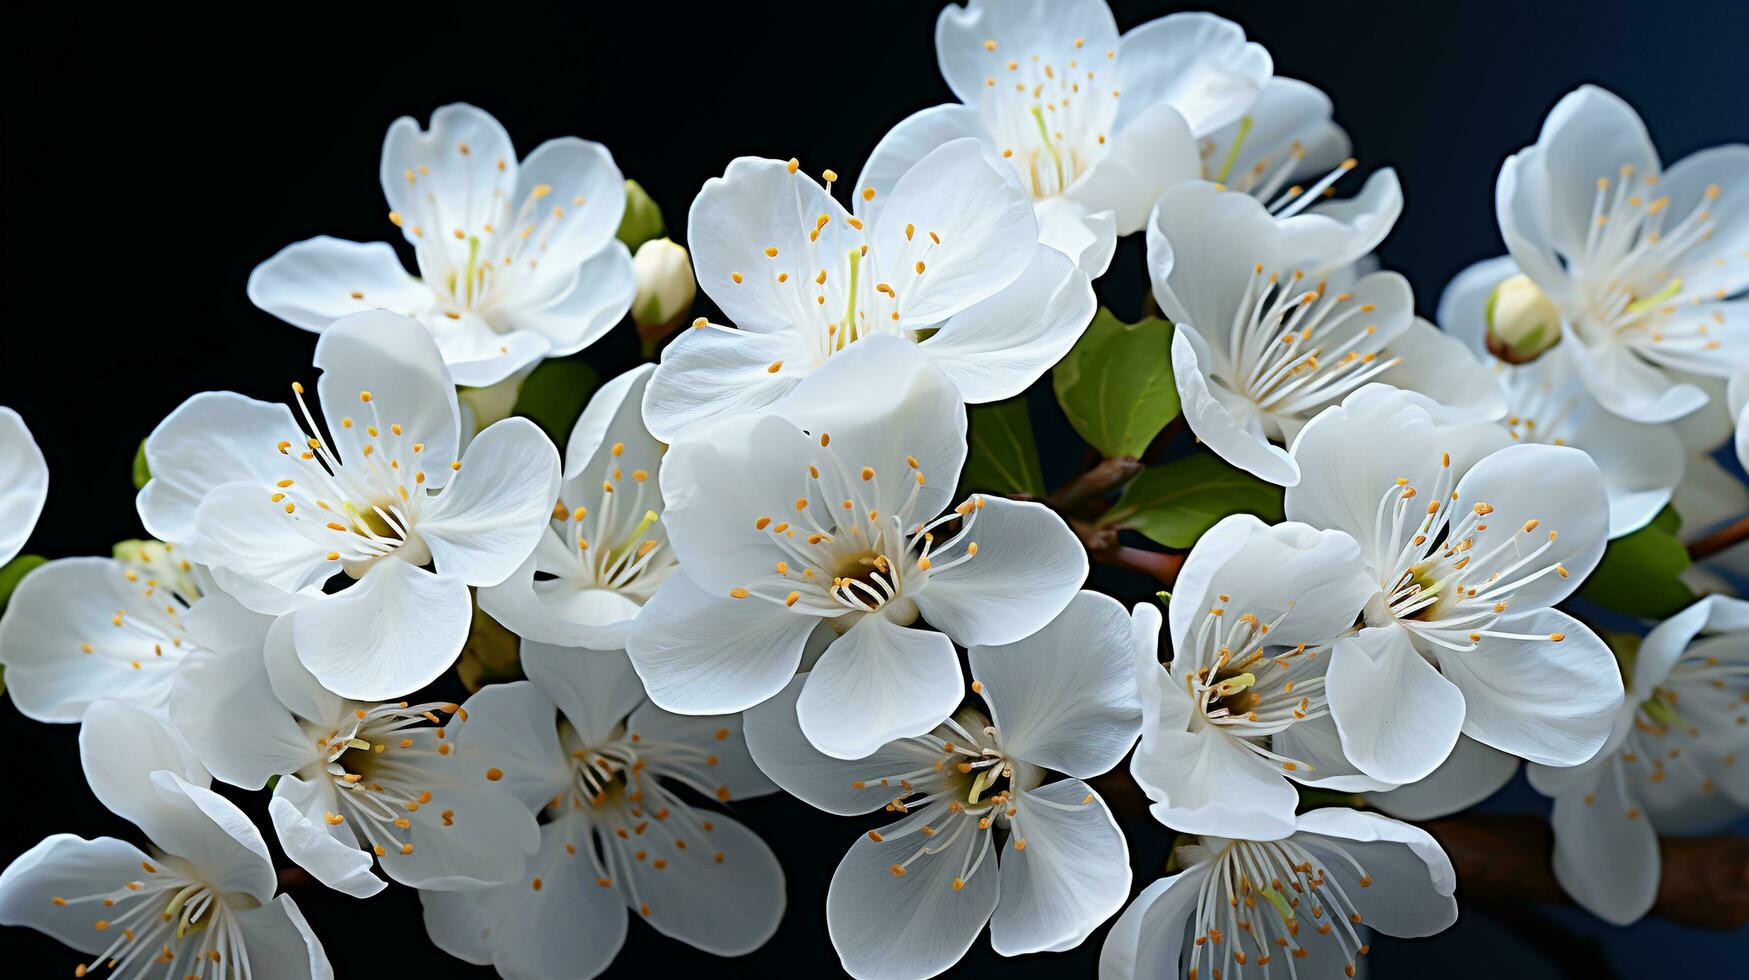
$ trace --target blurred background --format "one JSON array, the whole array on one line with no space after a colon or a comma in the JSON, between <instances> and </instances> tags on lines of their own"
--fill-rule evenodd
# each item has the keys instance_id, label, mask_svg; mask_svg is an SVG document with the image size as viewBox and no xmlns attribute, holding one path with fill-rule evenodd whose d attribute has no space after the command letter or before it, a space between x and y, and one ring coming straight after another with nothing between
<instances>
[{"instance_id":1,"label":"blurred background","mask_svg":"<svg viewBox=\"0 0 1749 980\"><path fill-rule=\"evenodd\" d=\"M51 465L51 498L27 551L52 557L109 552L112 543L139 535L129 468L139 439L190 393L223 388L278 401L292 377L307 375L315 338L253 308L243 293L249 271L284 245L321 233L362 241L393 240L376 174L382 137L392 119L467 100L498 116L524 154L546 139L571 134L603 142L665 210L671 236L684 243L686 209L703 181L740 154L799 158L805 168L853 175L888 127L915 110L951 99L933 52L936 2L508 5L226 8L199 15L162 6L109 15L81 5L0 8L0 402L23 413ZM1749 4L1719 2L1213 3L1199 7L1114 1L1122 29L1178 9L1210 9L1238 21L1274 54L1277 73L1310 81L1330 94L1365 174L1387 164L1399 170L1408 205L1380 258L1415 284L1420 312L1430 317L1446 279L1475 260L1501 254L1492 205L1494 178L1503 157L1534 140L1548 107L1583 81L1610 87L1640 110L1667 162L1710 144L1749 140ZM1741 975L1745 935L1704 932L1653 919L1621 930L1572 910L1522 906L1503 912L1467 904L1456 928L1423 942L1374 941L1374 976L1640 977L1666 974L1673 962L1696 974ZM649 969L837 975L822 908L832 868L866 822L823 816L790 799L737 803L737 814L771 843L789 875L789 911L775 939L750 957L724 962L634 926L609 976ZM95 804L79 769L75 728L34 724L0 704L0 770L14 795L0 834L0 865L53 832L132 837L133 829ZM437 952L424 935L415 894L395 886L366 905L309 886L295 893L343 979L383 970L432 976L490 976ZM1077 951L1006 961L977 944L955 972L1001 969L1025 976L1092 976L1104 929ZM1080 449L1044 385L1031 399L1049 484L1078 470ZM61 975L77 955L32 932L0 930L9 976ZM1139 315L1146 284L1140 235L1125 242L1098 292L1126 320ZM1138 889L1161 873L1172 835L1143 818L1126 823ZM584 355L605 379L638 361L630 322ZM1486 808L1540 814L1547 805L1518 780ZM1131 603L1153 588L1099 567L1093 584Z\"/></svg>"}]
</instances>

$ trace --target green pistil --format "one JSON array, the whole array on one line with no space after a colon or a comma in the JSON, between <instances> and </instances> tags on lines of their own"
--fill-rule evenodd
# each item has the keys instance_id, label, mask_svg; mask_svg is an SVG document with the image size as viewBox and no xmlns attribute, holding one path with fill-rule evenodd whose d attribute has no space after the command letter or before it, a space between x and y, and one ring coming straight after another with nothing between
<instances>
[{"instance_id":1,"label":"green pistil","mask_svg":"<svg viewBox=\"0 0 1749 980\"><path fill-rule=\"evenodd\" d=\"M1263 888L1260 893L1268 899L1285 921L1292 923L1296 917L1294 912L1284 896L1273 888Z\"/></svg>"},{"instance_id":2,"label":"green pistil","mask_svg":"<svg viewBox=\"0 0 1749 980\"><path fill-rule=\"evenodd\" d=\"M1067 183L1064 176L1061 157L1049 132L1045 121L1042 107L1035 105L1031 110L1031 114L1036 122L1044 148L1049 154L1053 162L1057 178L1057 190L1061 191Z\"/></svg>"},{"instance_id":3,"label":"green pistil","mask_svg":"<svg viewBox=\"0 0 1749 980\"><path fill-rule=\"evenodd\" d=\"M843 328L845 334L840 345L853 341L856 328L856 308L858 293L858 283L861 248L852 248L848 254L850 273L847 304Z\"/></svg>"},{"instance_id":4,"label":"green pistil","mask_svg":"<svg viewBox=\"0 0 1749 980\"><path fill-rule=\"evenodd\" d=\"M1674 278L1656 294L1636 301L1627 306L1627 311L1633 313L1641 313L1653 308L1667 301L1680 293L1683 284L1681 278Z\"/></svg>"},{"instance_id":5,"label":"green pistil","mask_svg":"<svg viewBox=\"0 0 1749 980\"><path fill-rule=\"evenodd\" d=\"M980 795L994 783L1000 772L1000 767L996 766L991 767L981 770L975 778L967 798L968 803L975 804L979 801Z\"/></svg>"},{"instance_id":6,"label":"green pistil","mask_svg":"<svg viewBox=\"0 0 1749 980\"><path fill-rule=\"evenodd\" d=\"M467 273L466 300L471 307L473 301L473 297L477 257L480 241L476 235L470 235L467 239L469 250L466 269Z\"/></svg>"},{"instance_id":7,"label":"green pistil","mask_svg":"<svg viewBox=\"0 0 1749 980\"><path fill-rule=\"evenodd\" d=\"M1238 133L1226 156L1222 167L1215 177L1216 182L1226 182L1236 162L1245 141L1253 125L1253 120L1251 116L1247 115L1240 120Z\"/></svg>"}]
</instances>

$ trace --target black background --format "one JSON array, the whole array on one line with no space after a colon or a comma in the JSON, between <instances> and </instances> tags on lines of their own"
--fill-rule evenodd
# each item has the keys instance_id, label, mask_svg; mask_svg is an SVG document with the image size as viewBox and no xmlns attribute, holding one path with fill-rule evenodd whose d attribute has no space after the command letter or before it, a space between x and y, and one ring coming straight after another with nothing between
<instances>
[{"instance_id":1,"label":"black background","mask_svg":"<svg viewBox=\"0 0 1749 980\"><path fill-rule=\"evenodd\" d=\"M496 114L524 154L551 136L599 139L664 208L676 239L697 188L736 155L798 156L806 168L853 175L886 128L916 109L952 99L934 64L935 2L906 2L665 4L295 6L194 14L156 7L119 16L66 6L1 10L0 211L0 401L22 412L50 461L52 496L28 550L53 557L107 552L114 541L139 535L128 471L137 441L189 393L218 388L279 400L292 377L307 375L314 338L251 307L242 291L250 268L286 244L321 233L363 241L392 239L375 173L388 122L460 99ZM1214 3L1272 51L1278 73L1310 80L1331 94L1363 167L1397 166L1409 203L1381 257L1415 283L1422 313L1431 314L1443 282L1470 262L1500 253L1491 196L1499 161L1534 138L1547 108L1581 81L1604 83L1640 109L1668 161L1705 145L1749 138L1749 4L1593 3ZM1468 906L1458 927L1432 943L1375 942L1372 969L1379 976L1651 975L1671 959L1692 972L1732 971L1743 940L1651 922L1620 931L1574 913L1522 911L1498 918ZM610 976L638 969L837 974L822 907L831 868L866 822L828 818L776 797L737 804L737 813L770 841L789 875L789 911L776 937L756 954L730 962L707 957L636 924ZM8 789L0 862L51 833L133 835L93 801L79 771L74 728L36 725L0 705L0 769ZM314 888L295 892L343 979L382 970L426 976L486 976L429 946L412 892L396 887L365 904ZM1104 930L1075 952L1004 961L979 942L957 972L1004 969L1035 976L1091 975ZM65 975L77 955L22 929L0 933L8 976ZM1140 236L1125 243L1099 292L1125 317L1138 312L1145 284ZM1070 474L1080 453L1044 390L1033 397L1050 482ZM1170 836L1145 820L1126 823L1138 889L1160 873ZM638 353L628 325L587 353L605 378L632 365ZM1143 1L1113 3L1122 29L1176 7ZM1130 602L1146 596L1146 584L1100 572L1093 583ZM1543 804L1518 788L1496 805L1519 810ZM263 801L237 795L257 815Z\"/></svg>"}]
</instances>

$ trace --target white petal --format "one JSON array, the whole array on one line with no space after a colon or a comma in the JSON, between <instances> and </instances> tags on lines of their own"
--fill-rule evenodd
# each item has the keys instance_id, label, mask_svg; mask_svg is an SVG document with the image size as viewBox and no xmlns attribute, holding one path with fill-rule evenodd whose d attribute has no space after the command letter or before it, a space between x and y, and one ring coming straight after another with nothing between
<instances>
[{"instance_id":1,"label":"white petal","mask_svg":"<svg viewBox=\"0 0 1749 980\"><path fill-rule=\"evenodd\" d=\"M1243 29L1230 21L1208 13L1175 13L1144 24L1124 34L1118 50L1118 87L1122 92L1117 126L1124 127L1148 106L1162 103L1171 105L1184 115L1193 133L1206 135L1239 118L1252 104L1274 69L1269 54L1262 46L1246 41Z\"/></svg>"},{"instance_id":2,"label":"white petal","mask_svg":"<svg viewBox=\"0 0 1749 980\"><path fill-rule=\"evenodd\" d=\"M894 875L889 867L909 858L919 845L914 835L878 843L866 836L859 836L833 874L826 901L828 931L846 972L859 980L902 980L934 976L955 964L975 941L997 905L1000 885L987 834L966 832L938 855L927 855L910 864L905 875ZM952 881L981 856L983 866L959 890L952 888Z\"/></svg>"},{"instance_id":3,"label":"white petal","mask_svg":"<svg viewBox=\"0 0 1749 980\"><path fill-rule=\"evenodd\" d=\"M1567 256L1580 255L1593 224L1592 211L1596 197L1595 181L1600 177L1616 180L1624 165L1640 175L1660 173L1660 162L1640 116L1624 100L1596 86L1585 85L1566 96L1549 112L1535 146L1524 154L1546 181L1547 245Z\"/></svg>"},{"instance_id":4,"label":"white petal","mask_svg":"<svg viewBox=\"0 0 1749 980\"><path fill-rule=\"evenodd\" d=\"M976 109L968 105L946 104L923 109L903 119L884 135L871 152L855 185L855 189L874 188L877 195L871 200L859 201L856 212L866 221L872 220L886 204L886 198L904 174L935 149L955 139L974 138L986 143L983 149L993 167L1005 166L993 147L986 145L990 138Z\"/></svg>"},{"instance_id":5,"label":"white petal","mask_svg":"<svg viewBox=\"0 0 1749 980\"><path fill-rule=\"evenodd\" d=\"M150 839L167 854L187 860L197 870L201 879L222 892L239 893L265 903L277 888L277 877L266 844L248 816L232 802L204 787L195 785L169 769L150 773L149 790L154 797L153 823L140 825Z\"/></svg>"},{"instance_id":6,"label":"white petal","mask_svg":"<svg viewBox=\"0 0 1749 980\"><path fill-rule=\"evenodd\" d=\"M996 952L1007 957L1045 950L1065 950L1079 946L1096 927L1118 911L1128 897L1131 879L1127 844L1103 800L1079 779L1066 779L1015 795L1014 831L1000 857L1000 898L991 920L991 943ZM1016 847L1024 839L1024 850Z\"/></svg>"},{"instance_id":7,"label":"white petal","mask_svg":"<svg viewBox=\"0 0 1749 980\"><path fill-rule=\"evenodd\" d=\"M1203 864L1155 881L1144 889L1126 909L1109 932L1101 951L1099 966L1099 980L1129 980L1180 976L1180 955L1195 918L1197 904L1211 864Z\"/></svg>"},{"instance_id":8,"label":"white petal","mask_svg":"<svg viewBox=\"0 0 1749 980\"><path fill-rule=\"evenodd\" d=\"M1218 727L1209 726L1193 733L1183 724L1147 731L1131 763L1131 775L1153 801L1149 811L1161 823L1184 833L1230 835L1243 839L1264 840L1283 838L1293 831L1298 794L1279 767L1265 760Z\"/></svg>"},{"instance_id":9,"label":"white petal","mask_svg":"<svg viewBox=\"0 0 1749 980\"><path fill-rule=\"evenodd\" d=\"M778 787L755 765L742 730L742 715L689 716L673 714L646 701L633 711L626 723L627 731L640 736L644 746L640 755L656 769L683 773L711 790L719 800L740 800L775 793ZM707 752L700 766L699 751Z\"/></svg>"},{"instance_id":10,"label":"white petal","mask_svg":"<svg viewBox=\"0 0 1749 980\"><path fill-rule=\"evenodd\" d=\"M1531 761L1556 766L1579 764L1592 757L1603 744L1622 701L1621 679L1611 650L1585 625L1558 610L1543 609L1502 618L1497 627L1504 632L1536 636L1536 640L1513 640L1484 635L1472 651L1440 653L1440 667L1446 678L1462 692L1465 706L1464 731L1473 738Z\"/></svg>"},{"instance_id":11,"label":"white petal","mask_svg":"<svg viewBox=\"0 0 1749 980\"><path fill-rule=\"evenodd\" d=\"M426 316L422 320L431 333L451 381L458 385L475 388L488 387L530 369L543 358L552 354L552 341L534 330L515 329L500 333L489 321L474 313L449 311Z\"/></svg>"},{"instance_id":12,"label":"white petal","mask_svg":"<svg viewBox=\"0 0 1749 980\"><path fill-rule=\"evenodd\" d=\"M222 587L250 609L275 616L320 598L322 584L338 571L338 562L326 558L332 546L309 535L310 522L291 518L273 501L268 484L242 481L223 484L204 496L195 515L191 552L196 559L209 565ZM250 587L233 587L227 574Z\"/></svg>"},{"instance_id":13,"label":"white petal","mask_svg":"<svg viewBox=\"0 0 1749 980\"><path fill-rule=\"evenodd\" d=\"M1348 237L1340 249L1342 254L1359 257L1371 253L1390 232L1403 208L1403 196L1398 178L1393 168L1382 168L1368 177L1360 192L1351 198L1324 201L1308 207L1302 216L1312 220L1328 220L1341 225Z\"/></svg>"},{"instance_id":14,"label":"white petal","mask_svg":"<svg viewBox=\"0 0 1749 980\"><path fill-rule=\"evenodd\" d=\"M701 329L686 329L663 349L660 364L643 397L644 420L654 435L671 441L694 423L738 412L766 409L792 390L813 368L813 358L793 329L767 333L708 327Z\"/></svg>"},{"instance_id":15,"label":"white petal","mask_svg":"<svg viewBox=\"0 0 1749 980\"><path fill-rule=\"evenodd\" d=\"M342 696L365 701L395 700L432 682L457 659L471 626L471 604L465 581L452 576L437 575L391 557L377 561L353 586L295 613L294 635L300 660L324 686Z\"/></svg>"},{"instance_id":16,"label":"white petal","mask_svg":"<svg viewBox=\"0 0 1749 980\"><path fill-rule=\"evenodd\" d=\"M370 425L386 432L393 423L401 426L404 433L391 441L385 436L378 449L407 467L416 466L414 459L401 457L397 446L424 443L419 459L425 461L427 489L441 488L451 475L447 464L454 460L459 444L458 406L451 376L431 335L419 321L384 311L371 311L340 318L321 334L312 362L322 373L317 385L331 438L343 462L361 465ZM340 423L347 417L357 417L357 424L349 428Z\"/></svg>"},{"instance_id":17,"label":"white petal","mask_svg":"<svg viewBox=\"0 0 1749 980\"><path fill-rule=\"evenodd\" d=\"M290 895L281 894L263 907L242 912L238 916L248 948L250 975L258 980L333 980L334 975L322 945Z\"/></svg>"},{"instance_id":18,"label":"white petal","mask_svg":"<svg viewBox=\"0 0 1749 980\"><path fill-rule=\"evenodd\" d=\"M526 418L502 419L474 437L461 460L461 467L445 489L422 510L414 529L430 548L436 568L442 575L458 577L471 585L496 585L522 564L546 529L560 488L560 463L557 451L539 427Z\"/></svg>"},{"instance_id":19,"label":"white petal","mask_svg":"<svg viewBox=\"0 0 1749 980\"><path fill-rule=\"evenodd\" d=\"M1487 324L1486 311L1489 298L1499 283L1520 272L1511 256L1502 256L1475 263L1461 271L1449 281L1441 295L1435 319L1443 330L1463 343L1471 352L1479 357L1487 352L1486 341Z\"/></svg>"},{"instance_id":20,"label":"white petal","mask_svg":"<svg viewBox=\"0 0 1749 980\"><path fill-rule=\"evenodd\" d=\"M1100 52L1115 49L1118 39L1117 27L1108 6L1100 0L1069 0L1057 3L1011 2L1004 0L972 0L964 6L946 5L938 16L935 34L936 51L941 72L956 96L964 103L976 104L984 94L988 74L1020 53L1048 52L1053 56L1072 57L1071 39L1081 38L1087 50ZM993 49L986 42L996 42Z\"/></svg>"},{"instance_id":21,"label":"white petal","mask_svg":"<svg viewBox=\"0 0 1749 980\"><path fill-rule=\"evenodd\" d=\"M663 934L719 956L739 956L762 946L775 932L785 907L784 875L773 852L757 835L732 818L702 811L697 816L706 817L712 829L683 849L652 843L668 863L662 868L633 856L645 843L602 837L619 850L620 888L629 905L634 899L645 922Z\"/></svg>"},{"instance_id":22,"label":"white petal","mask_svg":"<svg viewBox=\"0 0 1749 980\"><path fill-rule=\"evenodd\" d=\"M316 788L293 775L281 777L267 808L279 842L287 857L323 884L354 898L367 898L387 888L387 882L372 872L373 858L352 839L342 840L325 822L317 823L301 812L315 800ZM353 838L352 830L341 829L347 838ZM333 801L326 801L332 811Z\"/></svg>"},{"instance_id":23,"label":"white petal","mask_svg":"<svg viewBox=\"0 0 1749 980\"><path fill-rule=\"evenodd\" d=\"M1370 627L1335 643L1325 683L1331 709L1349 759L1366 774L1393 784L1410 783L1425 777L1450 755L1464 721L1464 695L1416 651L1406 630L1395 624L1387 627Z\"/></svg>"},{"instance_id":24,"label":"white petal","mask_svg":"<svg viewBox=\"0 0 1749 980\"><path fill-rule=\"evenodd\" d=\"M416 317L435 302L432 290L404 270L392 246L382 242L358 243L321 235L286 247L252 270L247 285L248 297L257 307L305 330L319 331L341 316L366 310L383 309Z\"/></svg>"},{"instance_id":25,"label":"white petal","mask_svg":"<svg viewBox=\"0 0 1749 980\"><path fill-rule=\"evenodd\" d=\"M747 710L743 718L748 749L761 770L785 791L826 812L846 816L873 812L892 802L892 791L882 778L930 768L940 755L920 741L905 738L889 742L862 759L844 760L828 756L813 746L802 732L796 716L796 702L808 677L805 673L794 678L777 696Z\"/></svg>"},{"instance_id":26,"label":"white petal","mask_svg":"<svg viewBox=\"0 0 1749 980\"><path fill-rule=\"evenodd\" d=\"M1041 243L1024 275L1009 287L953 317L919 347L970 404L1001 400L1025 390L1068 352L1085 330L1095 311L1096 301L1088 275L1076 268L1072 260L1056 249Z\"/></svg>"},{"instance_id":27,"label":"white petal","mask_svg":"<svg viewBox=\"0 0 1749 980\"><path fill-rule=\"evenodd\" d=\"M652 700L668 710L692 714L719 714L743 710L776 694L796 671L804 644L816 621L756 598L740 600L704 593L683 571L671 575L645 606L627 640L627 651Z\"/></svg>"},{"instance_id":28,"label":"white petal","mask_svg":"<svg viewBox=\"0 0 1749 980\"><path fill-rule=\"evenodd\" d=\"M926 733L953 712L965 693L958 661L949 638L939 633L895 626L881 614L868 614L831 645L811 671L796 704L799 724L811 743L827 755L845 759L862 759L893 739Z\"/></svg>"},{"instance_id":29,"label":"white petal","mask_svg":"<svg viewBox=\"0 0 1749 980\"><path fill-rule=\"evenodd\" d=\"M1656 833L1629 789L1619 758L1613 758L1603 767L1596 785L1561 794L1557 797L1551 819L1555 834L1554 873L1565 891L1585 909L1616 925L1629 925L1649 912L1657 893L1661 865Z\"/></svg>"},{"instance_id":30,"label":"white petal","mask_svg":"<svg viewBox=\"0 0 1749 980\"><path fill-rule=\"evenodd\" d=\"M635 295L635 285L630 252L616 240L585 261L559 289L554 297L541 306L519 305L503 312L503 320L517 330L539 334L547 343L547 356L558 357L575 353L592 345L623 320Z\"/></svg>"},{"instance_id":31,"label":"white petal","mask_svg":"<svg viewBox=\"0 0 1749 980\"><path fill-rule=\"evenodd\" d=\"M306 765L326 761L283 704L276 697L260 652L237 651L221 653L203 651L190 654L177 674L168 704L170 721L209 771L219 780L251 790L259 789L273 776L296 772ZM212 599L229 601L228 597L216 596Z\"/></svg>"},{"instance_id":32,"label":"white petal","mask_svg":"<svg viewBox=\"0 0 1749 980\"><path fill-rule=\"evenodd\" d=\"M1559 348L1566 351L1590 391L1605 408L1629 420L1653 424L1670 422L1700 409L1708 402L1705 391L1693 384L1677 383L1670 374L1643 361L1630 348L1620 345L1587 347L1568 325L1563 325L1563 340Z\"/></svg>"},{"instance_id":33,"label":"white petal","mask_svg":"<svg viewBox=\"0 0 1749 980\"><path fill-rule=\"evenodd\" d=\"M1174 377L1180 397L1182 415L1198 439L1226 461L1266 481L1291 488L1300 481L1299 467L1287 451L1269 442L1255 404L1219 386L1210 374L1213 363L1207 341L1188 323L1178 323L1172 342Z\"/></svg>"},{"instance_id":34,"label":"white petal","mask_svg":"<svg viewBox=\"0 0 1749 980\"><path fill-rule=\"evenodd\" d=\"M451 724L455 756L482 778L488 768L497 768L504 774L497 784L534 813L572 784L573 772L560 744L554 702L532 682L518 681L487 685L463 704L468 716L464 724Z\"/></svg>"},{"instance_id":35,"label":"white petal","mask_svg":"<svg viewBox=\"0 0 1749 980\"><path fill-rule=\"evenodd\" d=\"M1144 228L1154 204L1170 186L1202 177L1202 162L1185 116L1170 104L1153 104L1127 122L1107 140L1104 155L1096 160L1091 169L1064 193L1090 212L1112 211L1118 235L1130 235Z\"/></svg>"},{"instance_id":36,"label":"white petal","mask_svg":"<svg viewBox=\"0 0 1749 980\"><path fill-rule=\"evenodd\" d=\"M1517 758L1468 737L1460 737L1451 755L1431 774L1420 781L1388 791L1367 793L1367 801L1398 819L1423 821L1445 816L1466 810L1492 796L1509 782L1518 769Z\"/></svg>"},{"instance_id":37,"label":"white petal","mask_svg":"<svg viewBox=\"0 0 1749 980\"><path fill-rule=\"evenodd\" d=\"M419 250L422 268L463 267L467 256L466 235L479 235L500 214L517 181L517 161L512 141L496 119L476 107L458 103L440 107L432 113L429 130L421 130L416 120L402 116L392 123L384 140L379 173L382 188L409 244Z\"/></svg>"},{"instance_id":38,"label":"white petal","mask_svg":"<svg viewBox=\"0 0 1749 980\"><path fill-rule=\"evenodd\" d=\"M1387 356L1401 358L1402 362L1375 377L1379 382L1426 395L1448 411L1433 413L1440 422L1494 421L1506 413L1508 407L1505 393L1492 371L1456 337L1441 331L1425 320L1416 317L1386 348Z\"/></svg>"},{"instance_id":39,"label":"white petal","mask_svg":"<svg viewBox=\"0 0 1749 980\"><path fill-rule=\"evenodd\" d=\"M164 769L205 785L211 778L186 745L153 714L121 702L98 700L85 713L79 735L80 761L93 794L108 810L140 827L154 841L158 830L178 824L180 811L176 803L163 801L153 787L152 774Z\"/></svg>"},{"instance_id":40,"label":"white petal","mask_svg":"<svg viewBox=\"0 0 1749 980\"><path fill-rule=\"evenodd\" d=\"M0 529L0 565L10 562L19 552L33 529L46 499L48 484L48 472L44 456L18 414L9 408L0 407Z\"/></svg>"},{"instance_id":41,"label":"white petal","mask_svg":"<svg viewBox=\"0 0 1749 980\"><path fill-rule=\"evenodd\" d=\"M1404 938L1424 937L1442 931L1455 921L1459 910L1453 896L1457 882L1453 865L1438 843L1423 829L1379 815L1341 808L1325 808L1301 815L1296 840L1317 854L1344 893L1354 900L1367 925L1388 935ZM1365 870L1359 870L1331 850L1331 844L1350 855ZM1362 886L1363 874L1370 880Z\"/></svg>"},{"instance_id":42,"label":"white petal","mask_svg":"<svg viewBox=\"0 0 1749 980\"><path fill-rule=\"evenodd\" d=\"M143 524L153 537L183 545L195 540L195 515L206 493L234 480L249 480L264 486L295 474L295 466L274 448L283 440L298 445L306 437L285 405L262 402L229 392L206 392L190 397L153 429L144 446L152 477L137 497L137 505Z\"/></svg>"},{"instance_id":43,"label":"white petal","mask_svg":"<svg viewBox=\"0 0 1749 980\"><path fill-rule=\"evenodd\" d=\"M1066 607L1088 575L1088 559L1080 541L1057 514L1039 503L980 495L981 505L966 536L978 546L976 554L961 564L927 572L921 585L906 585L927 621L966 646L1014 643L1041 630Z\"/></svg>"},{"instance_id":44,"label":"white petal","mask_svg":"<svg viewBox=\"0 0 1749 980\"><path fill-rule=\"evenodd\" d=\"M595 474L606 474L616 458L625 458L631 467L656 471L665 446L646 431L642 416L642 402L655 365L645 363L612 378L593 393L566 440L564 477L568 484ZM617 443L625 446L618 456L612 450ZM598 484L601 477L597 477L584 487Z\"/></svg>"},{"instance_id":45,"label":"white petal","mask_svg":"<svg viewBox=\"0 0 1749 980\"><path fill-rule=\"evenodd\" d=\"M81 952L96 953L107 948L115 936L92 928L95 920L139 913L147 903L156 904L169 898L156 888L122 893L112 908L100 912L89 905L73 906L71 897L107 894L140 877L142 863L151 863L150 856L131 844L114 838L83 839L72 834L57 834L44 839L14 859L0 876L0 925L35 929ZM66 905L54 901L65 897Z\"/></svg>"},{"instance_id":46,"label":"white petal","mask_svg":"<svg viewBox=\"0 0 1749 980\"><path fill-rule=\"evenodd\" d=\"M584 744L593 745L610 741L615 730L644 700L644 690L625 654L562 648L525 640L521 645L521 662L528 677L559 709L576 730Z\"/></svg>"},{"instance_id":47,"label":"white petal","mask_svg":"<svg viewBox=\"0 0 1749 980\"><path fill-rule=\"evenodd\" d=\"M1030 636L1004 646L971 646L968 659L1007 753L1034 765L1086 779L1104 773L1119 763L1138 735L1141 718L1132 653L1131 620L1120 603L1094 591L1078 592L1055 619Z\"/></svg>"},{"instance_id":48,"label":"white petal","mask_svg":"<svg viewBox=\"0 0 1749 980\"><path fill-rule=\"evenodd\" d=\"M1521 573L1560 563L1569 575L1548 574L1511 593L1510 606L1522 610L1553 604L1569 596L1598 563L1609 534L1609 506L1601 475L1589 455L1571 447L1521 444L1505 448L1478 462L1458 483L1455 493L1459 507L1484 502L1493 507L1486 524L1512 534L1512 545L1502 560L1508 564L1517 556L1526 556L1548 544L1548 548ZM1485 532L1478 545L1498 546L1498 538ZM1533 520L1539 521L1532 532L1520 530Z\"/></svg>"},{"instance_id":49,"label":"white petal","mask_svg":"<svg viewBox=\"0 0 1749 980\"><path fill-rule=\"evenodd\" d=\"M464 754L461 760L439 754L438 748L443 742L432 729L418 728L407 731L414 744L407 748L408 760L401 763L409 783L432 793L429 803L405 815L412 825L403 832L410 848L391 849L378 860L389 877L407 886L443 890L469 890L516 881L528 857L537 847L539 833L534 813L502 784L477 768L472 773L459 768L471 757Z\"/></svg>"},{"instance_id":50,"label":"white petal","mask_svg":"<svg viewBox=\"0 0 1749 980\"><path fill-rule=\"evenodd\" d=\"M1115 213L1108 211L1090 212L1080 204L1060 195L1035 202L1035 214L1039 223L1039 243L1062 253L1091 278L1098 278L1107 272L1117 244Z\"/></svg>"},{"instance_id":51,"label":"white petal","mask_svg":"<svg viewBox=\"0 0 1749 980\"><path fill-rule=\"evenodd\" d=\"M531 207L548 212L551 216L540 222L531 245L539 245L539 262L527 284L518 283L532 296L552 296L570 293L575 271L613 246L627 204L623 176L605 145L572 137L562 137L543 142L522 161L516 176L516 187L510 199L511 207L520 208L526 200Z\"/></svg>"},{"instance_id":52,"label":"white petal","mask_svg":"<svg viewBox=\"0 0 1749 980\"><path fill-rule=\"evenodd\" d=\"M164 704L177 668L195 644L177 644L186 634L177 617L164 614L163 592L148 598L144 583L130 583L124 563L102 558L68 558L51 561L31 571L18 584L0 622L0 663L4 663L7 692L20 712L39 722L75 722L92 702L105 697L155 711Z\"/></svg>"}]
</instances>

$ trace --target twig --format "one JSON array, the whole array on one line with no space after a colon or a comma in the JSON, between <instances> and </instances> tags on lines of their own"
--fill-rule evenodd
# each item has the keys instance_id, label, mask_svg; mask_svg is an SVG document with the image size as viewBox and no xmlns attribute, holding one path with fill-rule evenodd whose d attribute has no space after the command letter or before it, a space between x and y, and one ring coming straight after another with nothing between
<instances>
[{"instance_id":1,"label":"twig","mask_svg":"<svg viewBox=\"0 0 1749 980\"><path fill-rule=\"evenodd\" d=\"M1069 519L1070 527L1081 540L1092 560L1137 572L1151 577L1168 589L1174 584L1186 555L1153 551L1122 545L1116 529L1098 526L1078 519Z\"/></svg>"},{"instance_id":2,"label":"twig","mask_svg":"<svg viewBox=\"0 0 1749 980\"><path fill-rule=\"evenodd\" d=\"M1719 553L1736 544L1749 539L1749 514L1690 543L1687 548L1691 561L1698 561Z\"/></svg>"},{"instance_id":3,"label":"twig","mask_svg":"<svg viewBox=\"0 0 1749 980\"><path fill-rule=\"evenodd\" d=\"M1122 485L1132 479L1142 471L1143 465L1133 457L1108 457L1052 491L1046 499L1046 503L1060 512L1065 513L1072 511L1084 501Z\"/></svg>"}]
</instances>

